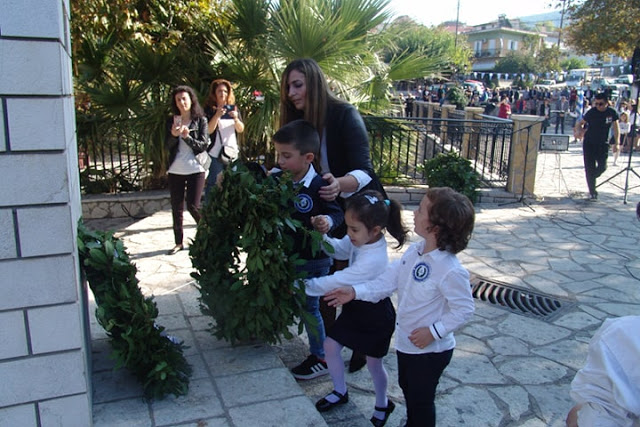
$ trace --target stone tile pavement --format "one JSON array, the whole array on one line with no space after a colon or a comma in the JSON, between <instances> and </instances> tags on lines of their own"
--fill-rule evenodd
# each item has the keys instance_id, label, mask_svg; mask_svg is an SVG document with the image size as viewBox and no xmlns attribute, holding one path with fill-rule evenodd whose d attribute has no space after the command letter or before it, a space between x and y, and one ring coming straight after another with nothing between
<instances>
[{"instance_id":1,"label":"stone tile pavement","mask_svg":"<svg viewBox=\"0 0 640 427\"><path fill-rule=\"evenodd\" d=\"M476 227L469 248L459 255L469 271L486 279L512 285L570 302L550 319L532 318L477 299L475 317L457 333L458 345L440 383L437 402L439 426L561 426L572 403L568 395L570 381L584 362L589 338L605 318L640 313L640 222L635 219L635 206L640 199L640 179L631 174L627 205L622 202L626 172L598 188L600 201L585 201L586 189L580 148L573 143L567 153L539 153L535 198L525 198L522 204L476 206ZM172 245L171 214L166 210L140 220L90 220L90 227L117 230L138 268L143 292L154 295L160 311L158 322L189 345L186 355L194 369L188 396L145 403L141 389L125 370L113 371L106 339L98 324L92 324L93 354L94 426L366 426L374 405L373 388L367 369L347 375L351 401L321 417L312 404L333 388L328 376L297 383L287 370L306 357L305 334L273 346L255 342L233 347L212 337L206 330L210 320L198 311L198 293L189 276L191 269L187 250L170 257L164 254ZM398 405L387 426L400 426L404 416L402 393L398 386L395 354L392 349L384 360L389 373L389 395ZM618 168L611 166L599 182L625 168L627 158L621 155ZM195 224L186 217L187 237L195 235ZM408 224L412 224L412 206L407 206L404 214ZM399 257L401 252L390 250L391 257ZM634 158L632 165L640 170L640 162Z\"/></svg>"}]
</instances>

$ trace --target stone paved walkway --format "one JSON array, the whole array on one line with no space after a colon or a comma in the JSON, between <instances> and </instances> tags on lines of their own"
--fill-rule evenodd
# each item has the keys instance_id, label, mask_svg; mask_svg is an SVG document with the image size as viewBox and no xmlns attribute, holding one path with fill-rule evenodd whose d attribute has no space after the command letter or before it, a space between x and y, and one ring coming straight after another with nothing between
<instances>
[{"instance_id":1,"label":"stone paved walkway","mask_svg":"<svg viewBox=\"0 0 640 427\"><path fill-rule=\"evenodd\" d=\"M470 247L459 256L467 268L476 275L571 302L549 321L517 314L498 305L476 300L476 316L456 334L458 342L452 362L443 375L437 400L439 426L561 426L572 403L568 395L570 381L584 362L589 338L605 318L640 313L640 222L635 219L635 206L640 199L640 191L633 187L628 194L629 204L622 203L625 173L598 188L600 201L585 201L586 188L580 148L572 144L569 151L559 154L541 154L538 161L536 199L504 206L490 205L476 206L476 226ZM112 372L108 344L98 325L92 325L94 364L94 422L96 426L320 426L366 426L373 407L373 387L366 369L347 376L351 402L321 417L312 404L332 389L329 376L297 384L286 370L306 357L305 335L275 346L258 344L234 347L214 339L205 330L210 320L200 314L187 251L171 256L163 255L172 246L171 213L163 211L139 221L91 221L90 227L117 229L139 269L139 277L144 293L155 295L160 311L158 322L189 344L188 357L194 368L189 396L150 403L142 401L140 387L123 371ZM398 405L387 426L400 426L404 416L402 393L398 386L395 354L392 349L384 360L390 377L389 395ZM620 157L618 168L611 167L600 181L615 174L626 165L626 157ZM194 236L196 226L187 218L187 236ZM404 212L407 222L412 224L412 206ZM631 187L640 185L640 179L630 174ZM640 163L634 158L633 165L640 170ZM390 250L394 258L401 253Z\"/></svg>"}]
</instances>

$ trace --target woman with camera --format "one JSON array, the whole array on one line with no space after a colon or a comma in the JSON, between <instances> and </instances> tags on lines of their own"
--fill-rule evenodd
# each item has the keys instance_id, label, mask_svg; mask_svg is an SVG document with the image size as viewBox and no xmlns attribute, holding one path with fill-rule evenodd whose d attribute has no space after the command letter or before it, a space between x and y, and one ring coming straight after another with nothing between
<instances>
[{"instance_id":1,"label":"woman with camera","mask_svg":"<svg viewBox=\"0 0 640 427\"><path fill-rule=\"evenodd\" d=\"M205 204L208 199L208 195L211 189L215 184L217 176L224 168L228 164L237 158L239 150L236 134L244 132L244 126L235 102L235 96L230 82L224 79L217 79L211 82L208 95L205 105L205 114L208 120L208 129L211 141L211 145L208 150L209 154L212 159L205 188Z\"/></svg>"},{"instance_id":2,"label":"woman with camera","mask_svg":"<svg viewBox=\"0 0 640 427\"><path fill-rule=\"evenodd\" d=\"M207 121L194 90L188 86L178 86L171 93L171 111L174 116L168 119L165 145L169 153L168 181L171 201L175 245L167 254L172 255L184 249L183 240L183 216L185 201L188 210L196 223L200 220L199 208L205 177L205 169L200 160L198 155L203 154L209 143Z\"/></svg>"}]
</instances>

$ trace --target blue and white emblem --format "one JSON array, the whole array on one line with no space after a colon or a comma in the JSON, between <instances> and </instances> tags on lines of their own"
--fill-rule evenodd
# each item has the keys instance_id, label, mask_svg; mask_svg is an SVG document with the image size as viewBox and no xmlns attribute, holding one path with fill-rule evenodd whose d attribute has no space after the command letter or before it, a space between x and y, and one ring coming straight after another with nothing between
<instances>
[{"instance_id":1,"label":"blue and white emblem","mask_svg":"<svg viewBox=\"0 0 640 427\"><path fill-rule=\"evenodd\" d=\"M307 213L311 211L313 207L313 201L311 197L309 195L305 194L299 194L294 203L296 210L302 213Z\"/></svg>"},{"instance_id":2,"label":"blue and white emblem","mask_svg":"<svg viewBox=\"0 0 640 427\"><path fill-rule=\"evenodd\" d=\"M431 268L428 264L424 262L420 262L414 267L413 272L413 276L414 280L420 282L424 281L430 276Z\"/></svg>"}]
</instances>

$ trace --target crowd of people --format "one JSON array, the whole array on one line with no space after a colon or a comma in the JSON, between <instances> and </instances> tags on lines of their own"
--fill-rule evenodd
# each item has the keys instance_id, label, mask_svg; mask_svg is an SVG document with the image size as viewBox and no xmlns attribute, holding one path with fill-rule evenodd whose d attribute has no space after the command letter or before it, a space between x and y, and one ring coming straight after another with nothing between
<instances>
[{"instance_id":1,"label":"crowd of people","mask_svg":"<svg viewBox=\"0 0 640 427\"><path fill-rule=\"evenodd\" d=\"M470 319L475 309L467 272L455 255L467 247L474 229L475 213L473 205L467 197L449 188L428 188L414 216L414 232L422 238L406 250L401 259L388 264L386 233L396 238L399 248L405 243L408 231L403 224L400 203L389 199L373 170L367 133L363 120L356 108L333 94L319 65L313 59L298 59L288 64L280 79L280 127L271 138L277 154L277 164L268 172L275 180L288 173L298 189L298 198L292 202L295 217L306 229L318 231L334 250L323 253L312 251L308 239L296 238L291 252L307 262L297 269L307 277L292 285L303 287L307 296L305 309L313 320L304 322L309 341L309 357L290 370L296 379L305 380L329 374L333 384L333 390L315 403L319 412L326 412L349 401L342 350L345 346L353 350L348 370L352 372L367 365L374 386L375 400L370 420L373 426L384 426L397 405L387 396L389 379L383 361L394 333L398 367L398 381L406 403L406 426L436 426L435 395L440 378L452 358L456 342L453 334ZM169 152L168 173L175 245L168 253L172 255L183 249L183 214L185 205L196 222L200 219L200 200L218 185L225 185L218 177L224 168L239 157L238 134L245 129L229 80L217 79L211 83L204 109L200 104L194 90L187 86L178 86L172 92L170 101L172 116L167 119L166 147ZM590 190L594 190L600 161L601 139L618 117L603 94L597 94L593 113L587 112L577 122L577 127L586 127L585 147L595 146L587 176ZM550 113L552 97L530 91L510 91L491 95L500 97L497 114L503 118L525 110L531 101L537 111ZM574 381L579 402L567 419L568 425L591 425L577 420L602 419L603 398L592 403L576 386L590 381L586 372ZM570 95L558 98L564 113L576 108ZM395 308L390 297L395 291L398 303ZM433 100L430 92L423 90L421 96ZM534 102L539 96L542 101L539 108ZM299 231L287 230L298 238ZM437 92L433 96L440 98L446 94ZM602 382L606 372L598 372ZM343 307L336 319L337 306Z\"/></svg>"}]
</instances>

